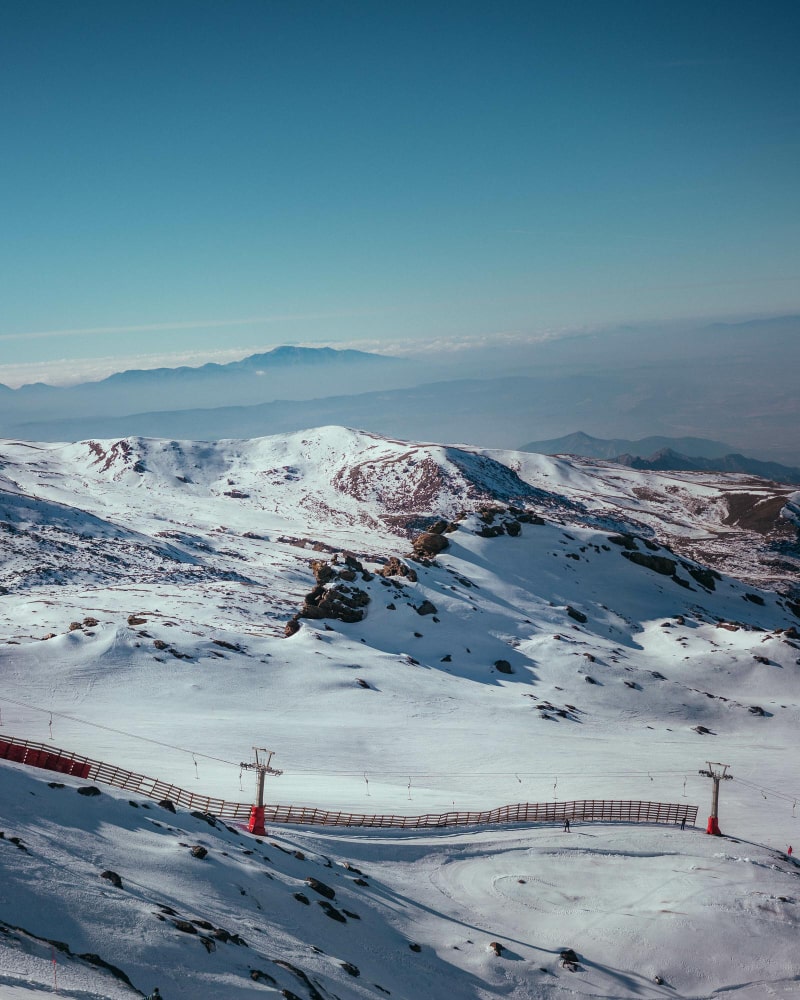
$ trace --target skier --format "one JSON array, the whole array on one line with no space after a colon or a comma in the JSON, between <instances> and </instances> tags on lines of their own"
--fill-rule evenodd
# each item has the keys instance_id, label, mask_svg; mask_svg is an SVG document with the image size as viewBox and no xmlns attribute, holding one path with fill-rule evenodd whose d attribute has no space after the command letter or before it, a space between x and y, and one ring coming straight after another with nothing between
<instances>
[{"instance_id":1,"label":"skier","mask_svg":"<svg viewBox=\"0 0 800 1000\"><path fill-rule=\"evenodd\" d=\"M564 825L564 832L571 832L570 827L570 822L568 818L565 818Z\"/></svg>"},{"instance_id":2,"label":"skier","mask_svg":"<svg viewBox=\"0 0 800 1000\"><path fill-rule=\"evenodd\" d=\"M155 987L150 995L146 1000L163 1000L162 996L158 987Z\"/></svg>"},{"instance_id":3,"label":"skier","mask_svg":"<svg viewBox=\"0 0 800 1000\"><path fill-rule=\"evenodd\" d=\"M788 846L787 855L789 857L791 857L793 853L793 849L791 845Z\"/></svg>"},{"instance_id":4,"label":"skier","mask_svg":"<svg viewBox=\"0 0 800 1000\"><path fill-rule=\"evenodd\" d=\"M681 831L685 830L686 819L685 815L681 820L680 827Z\"/></svg>"}]
</instances>

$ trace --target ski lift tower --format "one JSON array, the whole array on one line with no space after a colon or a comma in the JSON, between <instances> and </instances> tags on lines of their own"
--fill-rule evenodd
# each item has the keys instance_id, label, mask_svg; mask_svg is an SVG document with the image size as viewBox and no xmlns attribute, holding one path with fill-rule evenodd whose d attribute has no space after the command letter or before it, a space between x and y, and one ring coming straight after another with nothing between
<instances>
[{"instance_id":1,"label":"ski lift tower","mask_svg":"<svg viewBox=\"0 0 800 1000\"><path fill-rule=\"evenodd\" d=\"M259 747L254 747L255 762L248 763L242 762L240 766L244 770L254 770L256 774L256 802L251 808L248 826L249 832L257 836L266 836L264 817L265 810L264 803L264 794L265 778L267 774L278 776L284 772L269 765L275 752ZM266 758L260 759L259 753L264 754Z\"/></svg>"},{"instance_id":2,"label":"ski lift tower","mask_svg":"<svg viewBox=\"0 0 800 1000\"><path fill-rule=\"evenodd\" d=\"M712 779L713 783L711 815L709 815L706 833L721 836L718 820L719 792L719 785L722 780L730 780L734 777L726 772L731 765L707 761L708 769L699 769L698 774Z\"/></svg>"}]
</instances>

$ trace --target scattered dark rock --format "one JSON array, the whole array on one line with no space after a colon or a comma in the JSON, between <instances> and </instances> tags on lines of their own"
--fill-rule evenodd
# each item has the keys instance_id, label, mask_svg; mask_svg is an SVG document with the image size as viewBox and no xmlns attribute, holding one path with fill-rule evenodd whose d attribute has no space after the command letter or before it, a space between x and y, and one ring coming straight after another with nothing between
<instances>
[{"instance_id":1,"label":"scattered dark rock","mask_svg":"<svg viewBox=\"0 0 800 1000\"><path fill-rule=\"evenodd\" d=\"M445 656L441 658L440 662L450 662L452 661L452 657L450 654L446 654Z\"/></svg>"},{"instance_id":2,"label":"scattered dark rock","mask_svg":"<svg viewBox=\"0 0 800 1000\"><path fill-rule=\"evenodd\" d=\"M171 921L173 926L180 931L188 934L192 934L196 935L198 932L193 923L187 920L178 919Z\"/></svg>"},{"instance_id":3,"label":"scattered dark rock","mask_svg":"<svg viewBox=\"0 0 800 1000\"><path fill-rule=\"evenodd\" d=\"M360 970L353 963L345 962L341 963L341 967L349 974L354 977L360 977Z\"/></svg>"},{"instance_id":4,"label":"scattered dark rock","mask_svg":"<svg viewBox=\"0 0 800 1000\"><path fill-rule=\"evenodd\" d=\"M744 599L752 603L756 604L760 606L764 606L765 602L763 598L759 595L754 593L747 593L743 595Z\"/></svg>"},{"instance_id":5,"label":"scattered dark rock","mask_svg":"<svg viewBox=\"0 0 800 1000\"><path fill-rule=\"evenodd\" d=\"M295 899L305 905L310 905L310 901L306 895L300 892L295 892L293 895Z\"/></svg>"},{"instance_id":6,"label":"scattered dark rock","mask_svg":"<svg viewBox=\"0 0 800 1000\"><path fill-rule=\"evenodd\" d=\"M757 705L754 705L749 707L748 711L754 715L763 717L767 715L766 711L762 707Z\"/></svg>"},{"instance_id":7,"label":"scattered dark rock","mask_svg":"<svg viewBox=\"0 0 800 1000\"><path fill-rule=\"evenodd\" d=\"M335 899L335 890L329 886L313 877L309 877L305 879L305 883L314 891L328 899Z\"/></svg>"},{"instance_id":8,"label":"scattered dark rock","mask_svg":"<svg viewBox=\"0 0 800 1000\"><path fill-rule=\"evenodd\" d=\"M692 727L695 732L702 735L715 735L711 730L706 727L701 725L696 725L698 726Z\"/></svg>"},{"instance_id":9,"label":"scattered dark rock","mask_svg":"<svg viewBox=\"0 0 800 1000\"><path fill-rule=\"evenodd\" d=\"M346 923L346 917L330 903L326 900L317 900L318 905L322 908L325 914L332 919L342 923Z\"/></svg>"},{"instance_id":10,"label":"scattered dark rock","mask_svg":"<svg viewBox=\"0 0 800 1000\"><path fill-rule=\"evenodd\" d=\"M208 850L204 847L200 845L194 845L191 849L190 853L194 857L201 860L205 858L208 854Z\"/></svg>"},{"instance_id":11,"label":"scattered dark rock","mask_svg":"<svg viewBox=\"0 0 800 1000\"><path fill-rule=\"evenodd\" d=\"M361 919L358 914L349 910L343 908L342 912L348 917L352 919L359 920Z\"/></svg>"},{"instance_id":12,"label":"scattered dark rock","mask_svg":"<svg viewBox=\"0 0 800 1000\"><path fill-rule=\"evenodd\" d=\"M356 678L356 683L362 688L367 689L371 688L368 682L361 678Z\"/></svg>"},{"instance_id":13,"label":"scattered dark rock","mask_svg":"<svg viewBox=\"0 0 800 1000\"><path fill-rule=\"evenodd\" d=\"M685 567L692 578L698 583L706 589L711 591L715 591L715 580L721 579L721 575L714 571L706 568L687 566Z\"/></svg>"},{"instance_id":14,"label":"scattered dark rock","mask_svg":"<svg viewBox=\"0 0 800 1000\"><path fill-rule=\"evenodd\" d=\"M48 782L47 785L49 788L58 789L62 789L66 786L62 783L58 782Z\"/></svg>"},{"instance_id":15,"label":"scattered dark rock","mask_svg":"<svg viewBox=\"0 0 800 1000\"><path fill-rule=\"evenodd\" d=\"M109 881L114 886L117 888L123 888L122 880L118 873L111 870L106 870L101 873L100 877Z\"/></svg>"},{"instance_id":16,"label":"scattered dark rock","mask_svg":"<svg viewBox=\"0 0 800 1000\"><path fill-rule=\"evenodd\" d=\"M573 949L570 948L564 949L560 952L560 962L563 967L567 967L574 970L579 964L579 957Z\"/></svg>"},{"instance_id":17,"label":"scattered dark rock","mask_svg":"<svg viewBox=\"0 0 800 1000\"><path fill-rule=\"evenodd\" d=\"M77 794L88 797L94 797L98 796L102 794L100 789L95 786L82 786L77 789Z\"/></svg>"},{"instance_id":18,"label":"scattered dark rock","mask_svg":"<svg viewBox=\"0 0 800 1000\"><path fill-rule=\"evenodd\" d=\"M294 635L299 631L301 627L300 623L296 617L292 617L284 626L284 636L288 638Z\"/></svg>"},{"instance_id":19,"label":"scattered dark rock","mask_svg":"<svg viewBox=\"0 0 800 1000\"><path fill-rule=\"evenodd\" d=\"M420 616L433 615L437 614L437 609L430 601L426 600L418 606L415 609Z\"/></svg>"},{"instance_id":20,"label":"scattered dark rock","mask_svg":"<svg viewBox=\"0 0 800 1000\"><path fill-rule=\"evenodd\" d=\"M134 989L133 985L126 973L122 970L93 953L78 954L78 958L96 967L100 967L111 973L114 977L127 985L132 989ZM69 955L69 948L66 950Z\"/></svg>"},{"instance_id":21,"label":"scattered dark rock","mask_svg":"<svg viewBox=\"0 0 800 1000\"><path fill-rule=\"evenodd\" d=\"M165 799L158 802L159 806L165 809L165 810L174 814L176 810L174 803L169 799Z\"/></svg>"},{"instance_id":22,"label":"scattered dark rock","mask_svg":"<svg viewBox=\"0 0 800 1000\"><path fill-rule=\"evenodd\" d=\"M496 941L492 941L489 945L489 949L494 953L494 955L499 957L502 956L504 950L504 946L500 943Z\"/></svg>"},{"instance_id":23,"label":"scattered dark rock","mask_svg":"<svg viewBox=\"0 0 800 1000\"><path fill-rule=\"evenodd\" d=\"M589 620L586 615L580 611L569 605L566 606L567 614L572 618L580 623L585 623Z\"/></svg>"},{"instance_id":24,"label":"scattered dark rock","mask_svg":"<svg viewBox=\"0 0 800 1000\"><path fill-rule=\"evenodd\" d=\"M505 526L507 534L512 537L516 537L520 535L521 531L521 523L517 520L514 520L506 522Z\"/></svg>"},{"instance_id":25,"label":"scattered dark rock","mask_svg":"<svg viewBox=\"0 0 800 1000\"><path fill-rule=\"evenodd\" d=\"M628 534L618 534L620 535L608 536L608 540L614 544L622 547L627 550L637 551L637 546L633 536Z\"/></svg>"},{"instance_id":26,"label":"scattered dark rock","mask_svg":"<svg viewBox=\"0 0 800 1000\"><path fill-rule=\"evenodd\" d=\"M495 660L494 665L498 672L505 674L512 674L513 672L511 665L506 659L500 659L496 661Z\"/></svg>"},{"instance_id":27,"label":"scattered dark rock","mask_svg":"<svg viewBox=\"0 0 800 1000\"><path fill-rule=\"evenodd\" d=\"M409 946L410 950L417 953L421 952L422 949L420 945L416 943L410 943Z\"/></svg>"},{"instance_id":28,"label":"scattered dark rock","mask_svg":"<svg viewBox=\"0 0 800 1000\"><path fill-rule=\"evenodd\" d=\"M526 512L515 512L516 519L520 522L540 526L545 524L545 520L537 514Z\"/></svg>"},{"instance_id":29,"label":"scattered dark rock","mask_svg":"<svg viewBox=\"0 0 800 1000\"><path fill-rule=\"evenodd\" d=\"M586 675L584 678L585 682L589 684L596 685L597 681L592 677L590 675Z\"/></svg>"},{"instance_id":30,"label":"scattered dark rock","mask_svg":"<svg viewBox=\"0 0 800 1000\"><path fill-rule=\"evenodd\" d=\"M127 622L129 626L136 626L148 623L147 622L147 619L143 617L132 614L128 617Z\"/></svg>"},{"instance_id":31,"label":"scattered dark rock","mask_svg":"<svg viewBox=\"0 0 800 1000\"><path fill-rule=\"evenodd\" d=\"M193 811L189 814L197 819L202 820L212 827L216 827L217 823L217 817L209 813L205 813L198 811Z\"/></svg>"},{"instance_id":32,"label":"scattered dark rock","mask_svg":"<svg viewBox=\"0 0 800 1000\"><path fill-rule=\"evenodd\" d=\"M636 551L623 551L623 555L635 564L643 566L665 576L675 576L676 562L666 557L650 555Z\"/></svg>"},{"instance_id":33,"label":"scattered dark rock","mask_svg":"<svg viewBox=\"0 0 800 1000\"><path fill-rule=\"evenodd\" d=\"M273 977L259 969L252 969L250 972L250 977L254 982L263 983L271 987L277 987L277 982Z\"/></svg>"}]
</instances>

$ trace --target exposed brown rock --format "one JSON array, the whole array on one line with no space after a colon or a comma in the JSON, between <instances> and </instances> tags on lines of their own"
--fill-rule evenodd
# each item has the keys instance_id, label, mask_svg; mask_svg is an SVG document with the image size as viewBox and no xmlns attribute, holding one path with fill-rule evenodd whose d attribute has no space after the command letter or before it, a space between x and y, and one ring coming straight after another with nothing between
<instances>
[{"instance_id":1,"label":"exposed brown rock","mask_svg":"<svg viewBox=\"0 0 800 1000\"><path fill-rule=\"evenodd\" d=\"M382 576L386 578L394 576L399 576L407 578L411 582L417 582L417 574L415 570L407 565L395 556L392 556L378 572Z\"/></svg>"},{"instance_id":2,"label":"exposed brown rock","mask_svg":"<svg viewBox=\"0 0 800 1000\"><path fill-rule=\"evenodd\" d=\"M415 556L429 559L434 557L449 547L449 542L443 535L425 532L413 539L412 545Z\"/></svg>"}]
</instances>

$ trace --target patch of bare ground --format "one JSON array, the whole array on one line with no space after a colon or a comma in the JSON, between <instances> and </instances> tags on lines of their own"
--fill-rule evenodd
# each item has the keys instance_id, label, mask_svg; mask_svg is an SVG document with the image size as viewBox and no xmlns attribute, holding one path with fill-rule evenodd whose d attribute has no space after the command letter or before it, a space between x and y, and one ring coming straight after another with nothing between
<instances>
[{"instance_id":1,"label":"patch of bare ground","mask_svg":"<svg viewBox=\"0 0 800 1000\"><path fill-rule=\"evenodd\" d=\"M661 494L656 491L646 487L633 487L632 492L637 498L648 502L657 503L663 503L667 502L666 498Z\"/></svg>"},{"instance_id":2,"label":"patch of bare ground","mask_svg":"<svg viewBox=\"0 0 800 1000\"><path fill-rule=\"evenodd\" d=\"M723 519L723 524L757 532L763 535L789 537L794 536L794 530L788 522L780 517L780 513L792 491L787 489L782 491L777 490L766 496L763 491L758 493L744 492L728 492L725 498L728 510L727 517Z\"/></svg>"},{"instance_id":3,"label":"patch of bare ground","mask_svg":"<svg viewBox=\"0 0 800 1000\"><path fill-rule=\"evenodd\" d=\"M375 462L367 461L338 472L333 479L333 484L336 489L361 501L378 499L386 511L423 511L438 507L441 494L453 491L455 486L452 477L436 462L428 456L420 458L412 452L408 452L394 459Z\"/></svg>"}]
</instances>

